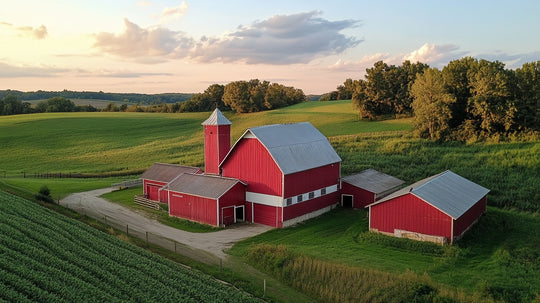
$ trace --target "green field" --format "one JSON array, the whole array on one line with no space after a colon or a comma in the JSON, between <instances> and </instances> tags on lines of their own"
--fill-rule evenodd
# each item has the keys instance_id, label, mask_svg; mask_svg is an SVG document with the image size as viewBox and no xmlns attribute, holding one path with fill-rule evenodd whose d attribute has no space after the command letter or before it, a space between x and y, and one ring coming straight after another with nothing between
<instances>
[{"instance_id":1,"label":"green field","mask_svg":"<svg viewBox=\"0 0 540 303\"><path fill-rule=\"evenodd\" d=\"M366 122L359 120L349 101L333 102L310 102L272 111L247 114L224 113L232 122L232 136L233 142L249 127L267 124L309 121L326 135L342 159L342 176L369 168L373 168L405 180L407 184L449 169L491 190L488 196L489 210L479 223L456 245L443 247L400 239L381 237L368 233L366 212L338 210L296 227L273 231L236 245L230 252L265 270L297 289L328 302L356 300L333 296L327 277L301 285L287 281L283 273L291 274L295 267L299 278L309 272L315 275L336 270L358 277L365 275L364 281L399 281L395 284L350 284L338 279L339 286L365 290L366 300L376 302L385 301L384 293L397 288L409 295L399 299L403 301L466 301L499 300L514 302L540 300L540 190L540 141L534 139L497 142L457 143L439 143L411 137L411 119ZM211 113L175 114L125 113L87 113L41 114L0 117L0 189L2 183L35 192L43 185L49 186L54 198L60 197L68 193L102 187L122 178L88 179L46 179L20 178L21 172L73 172L94 173L123 172L127 174L140 172L155 162L166 162L203 167L203 143L201 122ZM310 271L297 264L299 259L303 265L312 262L319 269ZM271 261L268 266L254 258L258 254ZM112 198L122 200L123 193L119 192ZM264 242L271 246L260 251Z\"/></svg>"},{"instance_id":2,"label":"green field","mask_svg":"<svg viewBox=\"0 0 540 303\"><path fill-rule=\"evenodd\" d=\"M178 163L203 167L203 134L201 124L211 113L154 114L149 113L54 113L8 116L0 116L0 178L3 173L20 175L24 171L31 174L38 172L86 173L90 172L133 171L139 172L157 162ZM364 132L407 130L411 128L409 119L391 121L369 122L358 122L356 113L352 110L350 100L332 103L314 102L299 104L286 109L250 114L224 113L233 121L232 132L233 141L237 139L247 128L272 123L286 123L310 121L327 136L332 136Z\"/></svg>"},{"instance_id":3,"label":"green field","mask_svg":"<svg viewBox=\"0 0 540 303\"><path fill-rule=\"evenodd\" d=\"M208 276L185 268L175 263L117 239L83 224L43 208L38 205L15 196L0 192L0 260L0 301L7 302L248 302L259 302L256 299L221 283Z\"/></svg>"}]
</instances>

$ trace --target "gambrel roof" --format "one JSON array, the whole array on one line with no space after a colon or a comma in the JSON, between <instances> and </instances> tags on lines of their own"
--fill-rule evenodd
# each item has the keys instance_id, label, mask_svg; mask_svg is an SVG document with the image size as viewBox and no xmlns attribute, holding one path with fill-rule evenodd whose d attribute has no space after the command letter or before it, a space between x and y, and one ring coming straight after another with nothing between
<instances>
[{"instance_id":1,"label":"gambrel roof","mask_svg":"<svg viewBox=\"0 0 540 303\"><path fill-rule=\"evenodd\" d=\"M419 181L396 192L368 206L376 205L409 193L414 195L455 219L460 217L488 193L489 190L479 185L448 170L444 172Z\"/></svg>"},{"instance_id":2,"label":"gambrel roof","mask_svg":"<svg viewBox=\"0 0 540 303\"><path fill-rule=\"evenodd\" d=\"M292 124L278 124L261 126L248 129L240 138L231 149L229 153L222 162L223 163L234 150L238 142L245 138L257 138L267 150L284 175L290 174L339 162L341 162L341 159L330 144L327 138L309 122L303 122Z\"/></svg>"}]
</instances>

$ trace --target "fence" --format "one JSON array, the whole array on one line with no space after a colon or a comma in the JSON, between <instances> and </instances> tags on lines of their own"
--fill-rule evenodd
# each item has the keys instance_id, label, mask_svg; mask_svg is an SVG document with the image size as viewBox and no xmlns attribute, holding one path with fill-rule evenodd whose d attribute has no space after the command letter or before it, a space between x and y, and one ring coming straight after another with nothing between
<instances>
[{"instance_id":1,"label":"fence","mask_svg":"<svg viewBox=\"0 0 540 303\"><path fill-rule=\"evenodd\" d=\"M140 175L144 170L131 170L111 172L93 173L62 172L10 172L0 170L0 177L7 178L42 178L46 179L53 178L59 179L60 178L100 178L130 176L136 175Z\"/></svg>"}]
</instances>

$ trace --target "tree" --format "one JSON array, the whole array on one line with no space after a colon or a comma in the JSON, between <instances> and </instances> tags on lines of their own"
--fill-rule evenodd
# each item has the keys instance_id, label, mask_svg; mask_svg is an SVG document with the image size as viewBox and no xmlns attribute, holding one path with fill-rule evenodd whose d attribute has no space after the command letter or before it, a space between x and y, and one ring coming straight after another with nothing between
<instances>
[{"instance_id":1,"label":"tree","mask_svg":"<svg viewBox=\"0 0 540 303\"><path fill-rule=\"evenodd\" d=\"M516 69L515 73L518 89L519 87L519 103L517 104L516 121L517 124L525 128L540 130L540 61L530 63L526 63L520 68Z\"/></svg>"},{"instance_id":2,"label":"tree","mask_svg":"<svg viewBox=\"0 0 540 303\"><path fill-rule=\"evenodd\" d=\"M512 94L512 87L511 74L504 69L504 64L498 61L492 62L485 60L480 60L478 64L478 70L470 79L470 83L472 95L469 99L468 104L468 111L475 120L480 122L479 125L483 134L490 135L510 130L514 125L514 116L517 110L514 103L514 97Z\"/></svg>"},{"instance_id":3,"label":"tree","mask_svg":"<svg viewBox=\"0 0 540 303\"><path fill-rule=\"evenodd\" d=\"M237 81L227 84L224 89L223 100L225 105L230 107L233 111L243 113L252 111L252 107L250 103L250 96L248 87L248 83L245 81Z\"/></svg>"},{"instance_id":4,"label":"tree","mask_svg":"<svg viewBox=\"0 0 540 303\"><path fill-rule=\"evenodd\" d=\"M418 76L411 87L411 95L413 99L412 106L414 113L414 118L413 122L415 135L422 137L428 137L433 140L442 140L449 131L449 121L451 117L451 111L450 107L456 100L454 96L446 91L444 84L442 73L434 67L424 70L423 74Z\"/></svg>"},{"instance_id":5,"label":"tree","mask_svg":"<svg viewBox=\"0 0 540 303\"><path fill-rule=\"evenodd\" d=\"M465 57L461 59L452 61L442 69L442 73L446 90L456 98L456 102L451 106L452 116L451 120L449 121L450 127L455 128L462 124L465 120L470 119L467 109L468 102L472 95L470 84L470 78L478 71L478 60L471 57Z\"/></svg>"},{"instance_id":6,"label":"tree","mask_svg":"<svg viewBox=\"0 0 540 303\"><path fill-rule=\"evenodd\" d=\"M343 84L344 85L338 85L336 93L337 93L336 97L337 98L333 100L350 100L352 97L355 87L354 81L352 79L348 78L348 80L347 78Z\"/></svg>"}]
</instances>

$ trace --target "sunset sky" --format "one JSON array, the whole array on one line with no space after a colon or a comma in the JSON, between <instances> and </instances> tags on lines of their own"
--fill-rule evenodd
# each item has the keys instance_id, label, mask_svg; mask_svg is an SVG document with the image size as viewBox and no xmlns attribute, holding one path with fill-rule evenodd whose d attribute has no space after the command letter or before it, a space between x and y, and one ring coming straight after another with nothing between
<instances>
[{"instance_id":1,"label":"sunset sky","mask_svg":"<svg viewBox=\"0 0 540 303\"><path fill-rule=\"evenodd\" d=\"M249 1L187 0L183 1L121 0L20 0L3 2L0 11L0 89L35 90L73 90L151 93L180 92L201 92L211 84L258 78L303 89L306 94L321 94L333 90L347 78L362 79L365 71L379 60L398 65L405 60L418 61L441 68L451 60L467 56L502 61L510 68L520 67L524 62L540 61L540 1L451 1L421 0L397 1L311 1L295 0Z\"/></svg>"}]
</instances>

